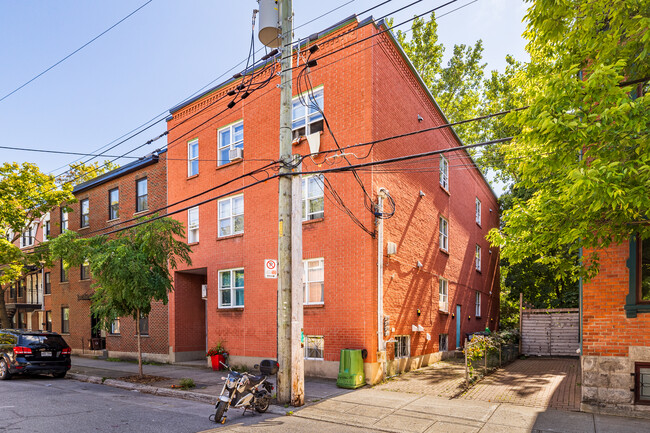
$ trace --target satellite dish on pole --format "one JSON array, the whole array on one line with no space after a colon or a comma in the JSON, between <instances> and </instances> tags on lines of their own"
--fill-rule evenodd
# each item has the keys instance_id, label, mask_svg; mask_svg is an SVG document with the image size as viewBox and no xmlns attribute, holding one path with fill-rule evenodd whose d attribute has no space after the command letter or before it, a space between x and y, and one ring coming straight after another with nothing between
<instances>
[{"instance_id":1,"label":"satellite dish on pole","mask_svg":"<svg viewBox=\"0 0 650 433\"><path fill-rule=\"evenodd\" d=\"M258 37L261 43L266 46L272 48L276 48L280 46L282 42L281 37L281 31L279 23L279 7L276 0L258 0L259 6L259 13L260 17L259 24L259 30Z\"/></svg>"}]
</instances>

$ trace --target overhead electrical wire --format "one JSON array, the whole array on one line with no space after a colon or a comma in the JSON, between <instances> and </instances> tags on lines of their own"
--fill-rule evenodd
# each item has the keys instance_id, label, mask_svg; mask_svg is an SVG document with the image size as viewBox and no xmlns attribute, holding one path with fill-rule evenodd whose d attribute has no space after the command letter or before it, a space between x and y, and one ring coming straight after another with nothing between
<instances>
[{"instance_id":1,"label":"overhead electrical wire","mask_svg":"<svg viewBox=\"0 0 650 433\"><path fill-rule=\"evenodd\" d=\"M40 77L69 58L89 45L136 13L153 1L154 0L149 0L117 22L101 33L57 62L35 76L29 80L5 95L0 98L0 103L4 100Z\"/></svg>"}]
</instances>

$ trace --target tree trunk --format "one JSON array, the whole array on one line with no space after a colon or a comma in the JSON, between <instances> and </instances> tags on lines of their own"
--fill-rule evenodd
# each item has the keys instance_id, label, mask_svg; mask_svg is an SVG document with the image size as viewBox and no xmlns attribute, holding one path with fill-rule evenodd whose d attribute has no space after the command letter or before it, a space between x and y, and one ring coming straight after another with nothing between
<instances>
[{"instance_id":1,"label":"tree trunk","mask_svg":"<svg viewBox=\"0 0 650 433\"><path fill-rule=\"evenodd\" d=\"M137 311L136 322L137 340L138 356L139 376L142 377L144 376L143 372L142 359L141 344L140 321L140 310L138 309Z\"/></svg>"},{"instance_id":2,"label":"tree trunk","mask_svg":"<svg viewBox=\"0 0 650 433\"><path fill-rule=\"evenodd\" d=\"M0 289L0 327L5 328L10 328L12 327L10 322L9 319L6 307L5 300L5 295L6 289Z\"/></svg>"}]
</instances>

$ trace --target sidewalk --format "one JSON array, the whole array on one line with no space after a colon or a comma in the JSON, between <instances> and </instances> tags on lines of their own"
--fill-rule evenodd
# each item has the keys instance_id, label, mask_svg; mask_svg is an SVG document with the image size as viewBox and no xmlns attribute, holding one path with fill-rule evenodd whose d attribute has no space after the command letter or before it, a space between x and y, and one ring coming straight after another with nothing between
<instances>
[{"instance_id":1,"label":"sidewalk","mask_svg":"<svg viewBox=\"0 0 650 433\"><path fill-rule=\"evenodd\" d=\"M341 426L330 431L347 431L418 432L422 433L443 432L507 432L511 433L540 432L633 433L650 430L650 420L572 412L540 407L529 407L517 404L444 397L428 394L387 390L376 387L365 387L354 391L337 388L334 380L306 378L305 385L306 405L301 408L287 408L272 405L269 412L283 418L262 418L253 425L245 426L234 418L225 425L209 431L247 431L253 427L257 431L278 431L278 423L286 424L287 430L324 432L324 426ZM136 390L153 394L194 400L213 404L221 390L223 371L214 372L207 368L172 365L144 365L145 374L170 378L150 385L133 384L114 379L138 373L137 363L106 361L73 356L69 378ZM169 388L172 383L177 383L180 378L192 378L198 387L187 392ZM301 425L298 430L294 430L295 424Z\"/></svg>"}]
</instances>

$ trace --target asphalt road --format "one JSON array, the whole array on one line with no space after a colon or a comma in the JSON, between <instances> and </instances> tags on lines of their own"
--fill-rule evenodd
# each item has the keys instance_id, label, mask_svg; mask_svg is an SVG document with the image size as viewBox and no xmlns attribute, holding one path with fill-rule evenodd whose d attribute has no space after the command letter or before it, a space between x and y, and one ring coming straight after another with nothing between
<instances>
[{"instance_id":1,"label":"asphalt road","mask_svg":"<svg viewBox=\"0 0 650 433\"><path fill-rule=\"evenodd\" d=\"M205 431L216 427L241 427L253 423L259 423L278 416L270 414L242 416L242 410L229 410L228 415L228 425L219 426L208 420L208 416L213 412L213 405L172 398L161 397L99 385L69 380L54 379L46 376L37 377L15 377L7 381L0 382L0 432L60 433L79 432L128 432L151 433L172 432L176 433Z\"/></svg>"}]
</instances>

